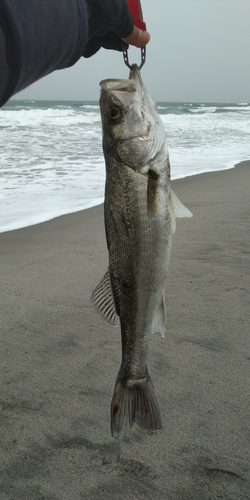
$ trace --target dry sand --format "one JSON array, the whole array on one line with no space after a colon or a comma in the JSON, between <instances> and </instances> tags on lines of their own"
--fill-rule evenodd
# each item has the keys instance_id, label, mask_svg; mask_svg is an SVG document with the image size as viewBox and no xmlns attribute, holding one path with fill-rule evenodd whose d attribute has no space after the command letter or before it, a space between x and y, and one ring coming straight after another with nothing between
<instances>
[{"instance_id":1,"label":"dry sand","mask_svg":"<svg viewBox=\"0 0 250 500\"><path fill-rule=\"evenodd\" d=\"M232 170L200 175L173 182L175 192L194 214L194 218L177 220L166 293L167 299L168 323L166 337L154 336L150 340L150 370L161 410L164 428L155 435L148 435L135 427L122 442L110 437L109 407L121 356L120 332L103 321L90 306L89 296L107 268L107 258L102 206L58 218L42 224L0 235L1 274L0 395L0 500L145 500L149 499L172 500L250 500L250 406L249 265L250 241L249 212L250 162L245 162Z\"/></svg>"}]
</instances>

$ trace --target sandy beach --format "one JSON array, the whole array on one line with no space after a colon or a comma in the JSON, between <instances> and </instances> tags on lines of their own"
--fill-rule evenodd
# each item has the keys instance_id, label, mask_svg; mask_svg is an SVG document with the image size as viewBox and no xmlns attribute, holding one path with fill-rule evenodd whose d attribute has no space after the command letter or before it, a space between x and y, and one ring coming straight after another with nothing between
<instances>
[{"instance_id":1,"label":"sandy beach","mask_svg":"<svg viewBox=\"0 0 250 500\"><path fill-rule=\"evenodd\" d=\"M149 435L134 426L124 440L116 440L110 437L110 404L121 357L120 330L109 326L91 307L90 294L105 272L108 260L103 219L103 206L60 217L45 223L18 230L0 234L1 283L0 288L0 500L215 500L250 500L250 368L249 275L250 233L249 214L250 160L230 170L200 175L172 182L175 193L193 213L193 218L177 220L166 290L168 324L165 338L155 335L150 340L150 370L161 411L164 429L155 435Z\"/></svg>"}]
</instances>

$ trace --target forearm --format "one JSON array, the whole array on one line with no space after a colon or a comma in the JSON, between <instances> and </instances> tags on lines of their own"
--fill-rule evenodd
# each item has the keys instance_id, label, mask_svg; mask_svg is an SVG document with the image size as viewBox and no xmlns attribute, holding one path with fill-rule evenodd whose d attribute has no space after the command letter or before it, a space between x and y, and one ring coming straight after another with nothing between
<instances>
[{"instance_id":1,"label":"forearm","mask_svg":"<svg viewBox=\"0 0 250 500\"><path fill-rule=\"evenodd\" d=\"M1 45L0 50L0 105L4 104L12 95L44 76L55 70L71 66L80 58L84 51L88 38L88 12L85 0L0 0L0 41Z\"/></svg>"}]
</instances>

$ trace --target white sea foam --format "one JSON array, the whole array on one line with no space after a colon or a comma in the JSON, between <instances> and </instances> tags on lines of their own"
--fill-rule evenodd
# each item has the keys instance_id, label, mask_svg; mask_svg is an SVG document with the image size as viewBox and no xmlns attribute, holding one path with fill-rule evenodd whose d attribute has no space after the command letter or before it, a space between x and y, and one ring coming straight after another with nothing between
<instances>
[{"instance_id":1,"label":"white sea foam","mask_svg":"<svg viewBox=\"0 0 250 500\"><path fill-rule=\"evenodd\" d=\"M104 195L105 169L101 140L101 123L98 103L62 103L16 102L12 101L0 111L0 135L1 139L0 158L0 232L15 229L47 220L56 216L77 211L101 203ZM160 103L158 108L166 130L171 163L172 179L175 179L205 172L230 168L239 162L250 158L250 107L248 103L237 105L182 103Z\"/></svg>"},{"instance_id":2,"label":"white sea foam","mask_svg":"<svg viewBox=\"0 0 250 500\"><path fill-rule=\"evenodd\" d=\"M195 109L191 109L189 110L193 113L202 113L206 112L208 113L212 113L216 112L217 108L218 107L206 107L202 106L202 107Z\"/></svg>"}]
</instances>

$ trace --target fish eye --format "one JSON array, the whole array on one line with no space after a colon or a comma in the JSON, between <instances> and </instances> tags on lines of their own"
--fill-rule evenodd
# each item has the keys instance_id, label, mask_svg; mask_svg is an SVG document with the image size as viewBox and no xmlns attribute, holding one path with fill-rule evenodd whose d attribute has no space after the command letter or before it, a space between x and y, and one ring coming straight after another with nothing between
<instances>
[{"instance_id":1,"label":"fish eye","mask_svg":"<svg viewBox=\"0 0 250 500\"><path fill-rule=\"evenodd\" d=\"M120 113L119 109L115 107L113 107L109 109L109 117L114 120L118 118L120 114Z\"/></svg>"}]
</instances>

